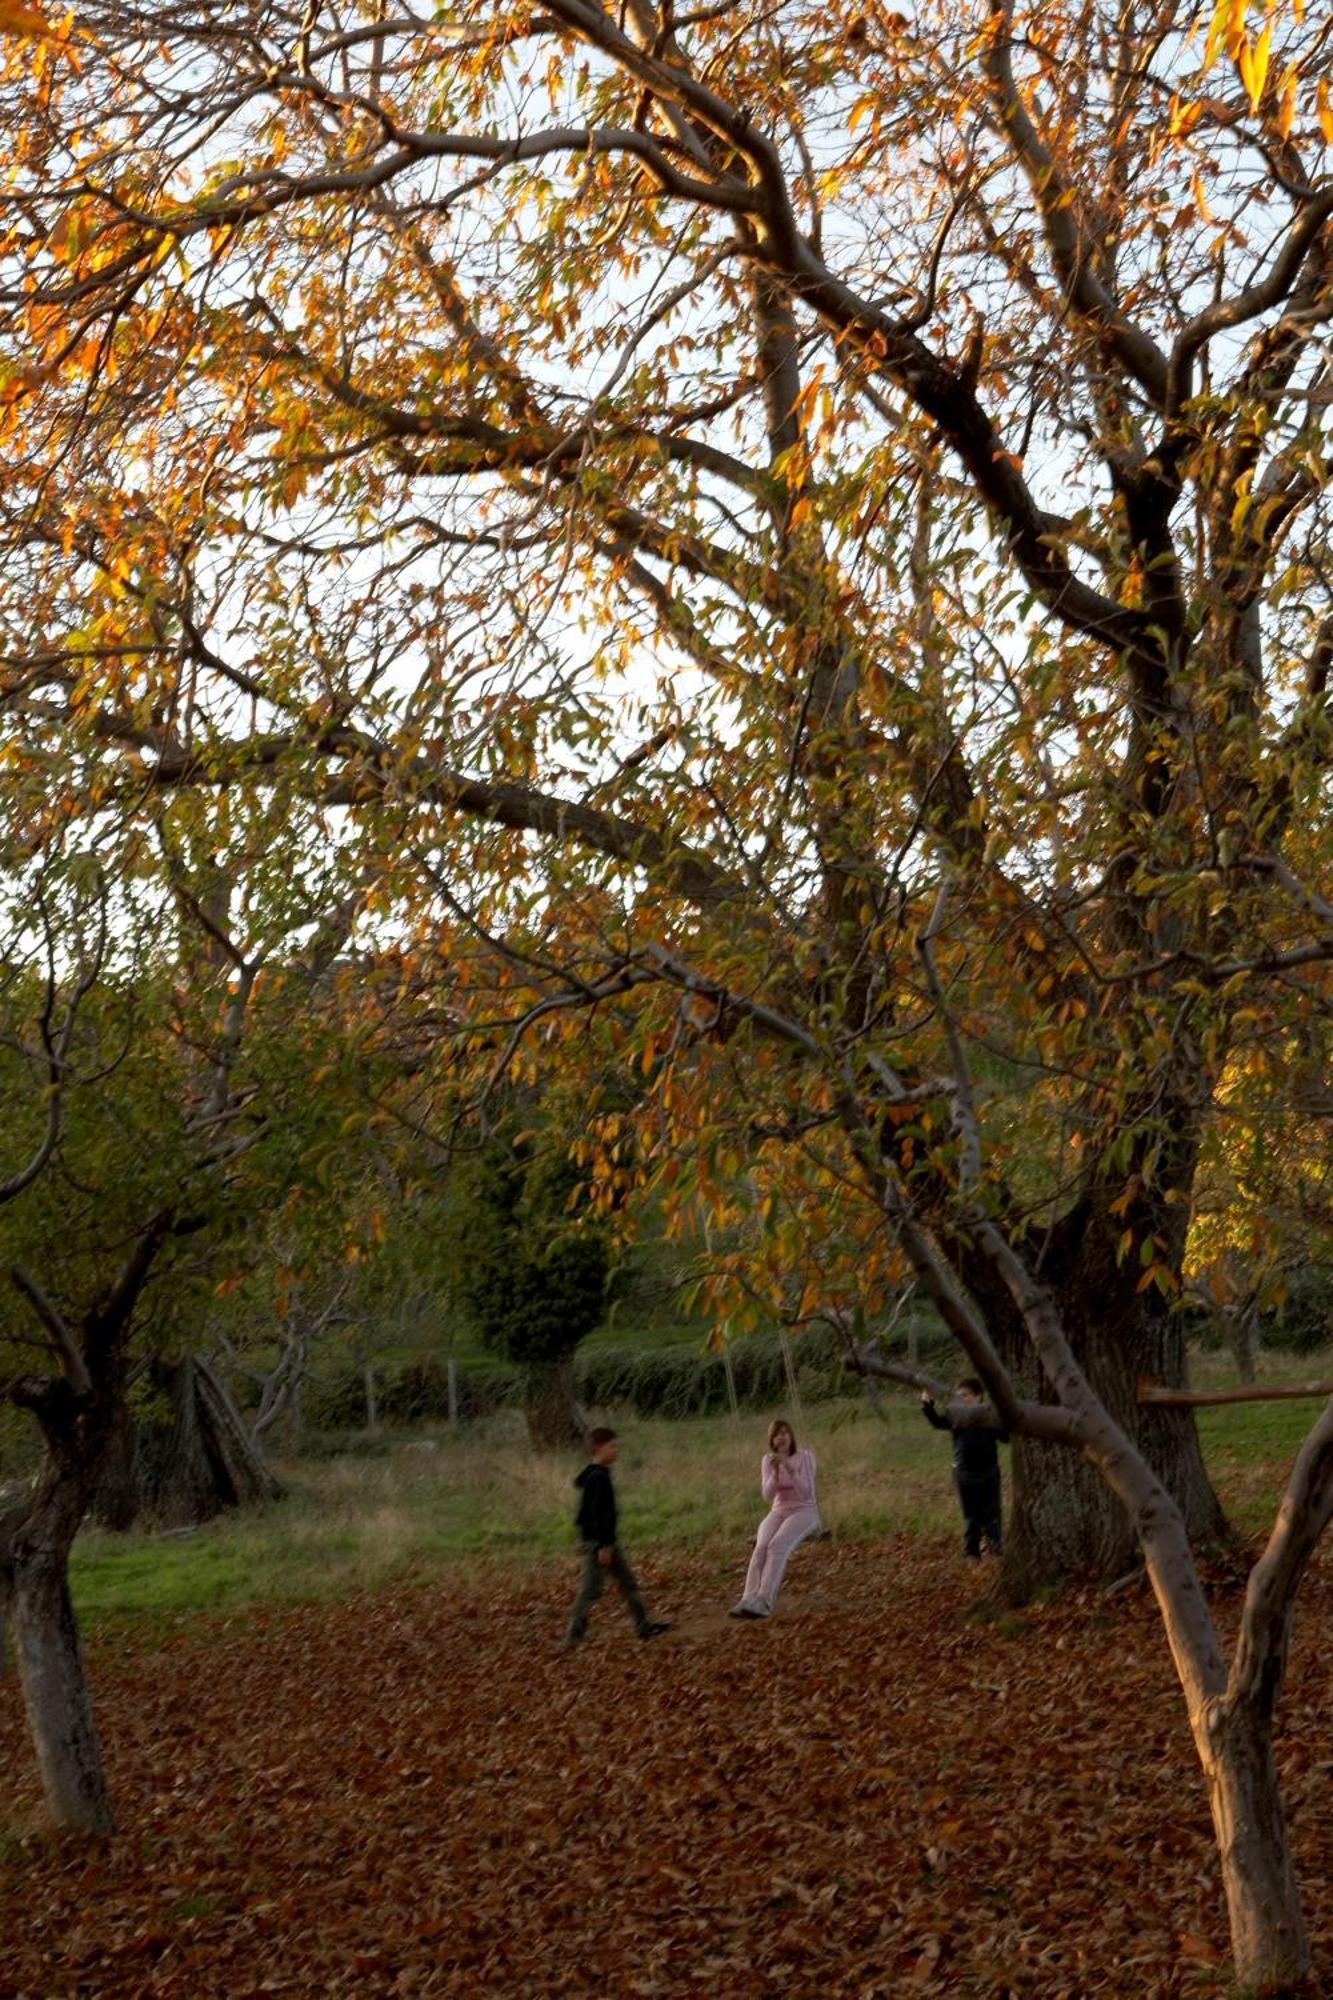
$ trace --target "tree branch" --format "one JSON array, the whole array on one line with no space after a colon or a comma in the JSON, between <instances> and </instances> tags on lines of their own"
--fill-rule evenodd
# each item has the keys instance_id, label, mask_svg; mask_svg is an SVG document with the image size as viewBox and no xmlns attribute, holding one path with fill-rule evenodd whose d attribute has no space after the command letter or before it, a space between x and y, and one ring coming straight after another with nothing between
<instances>
[{"instance_id":1,"label":"tree branch","mask_svg":"<svg viewBox=\"0 0 1333 2000\"><path fill-rule=\"evenodd\" d=\"M51 1336L59 1353L67 1380L77 1397L88 1398L93 1394L93 1382L83 1353L73 1333L56 1306L48 1297L36 1279L21 1264L11 1267L10 1278L15 1287L32 1307L38 1318Z\"/></svg>"}]
</instances>

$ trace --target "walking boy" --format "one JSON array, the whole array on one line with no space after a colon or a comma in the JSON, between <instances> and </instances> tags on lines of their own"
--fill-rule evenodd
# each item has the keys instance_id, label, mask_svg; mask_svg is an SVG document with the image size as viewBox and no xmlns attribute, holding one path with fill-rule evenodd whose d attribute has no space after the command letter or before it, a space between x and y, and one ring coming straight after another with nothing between
<instances>
[{"instance_id":1,"label":"walking boy","mask_svg":"<svg viewBox=\"0 0 1333 2000\"><path fill-rule=\"evenodd\" d=\"M933 1427L952 1433L954 1478L964 1518L964 1552L969 1558L980 1559L983 1539L990 1553L998 1556L1002 1550L1002 1489L997 1444L1008 1442L1008 1433L997 1425L957 1427L947 1413L939 1413L929 1392L922 1392L922 1414ZM967 1377L957 1385L956 1400L966 1406L977 1406L985 1401L983 1384L975 1377Z\"/></svg>"},{"instance_id":2,"label":"walking boy","mask_svg":"<svg viewBox=\"0 0 1333 2000\"><path fill-rule=\"evenodd\" d=\"M576 1646L585 1635L590 1608L603 1594L607 1573L615 1578L639 1637L648 1641L669 1629L669 1622L650 1620L636 1577L618 1545L616 1497L610 1469L619 1453L615 1431L598 1427L590 1432L591 1461L574 1480L580 1496L575 1525L581 1542L582 1571L580 1584L565 1641L567 1649Z\"/></svg>"}]
</instances>

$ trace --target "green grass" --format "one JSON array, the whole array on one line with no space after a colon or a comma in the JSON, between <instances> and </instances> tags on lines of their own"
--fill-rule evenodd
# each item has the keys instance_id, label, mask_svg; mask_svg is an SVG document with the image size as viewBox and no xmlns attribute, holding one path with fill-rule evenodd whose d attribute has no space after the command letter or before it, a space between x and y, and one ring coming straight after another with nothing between
<instances>
[{"instance_id":1,"label":"green grass","mask_svg":"<svg viewBox=\"0 0 1333 2000\"><path fill-rule=\"evenodd\" d=\"M395 1443L383 1453L296 1461L279 1468L289 1485L288 1498L266 1509L222 1518L189 1535L113 1535L91 1528L80 1536L71 1565L76 1607L92 1626L124 1616L166 1619L189 1612L347 1593L410 1571L464 1559L541 1557L570 1550L576 1456L532 1457L517 1412L504 1412L451 1436L446 1430ZM632 1550L733 1538L742 1553L759 1518L758 1469L766 1428L762 1417L624 1423L617 1477L625 1541ZM947 1530L954 1519L947 1446L923 1424L913 1402L893 1397L879 1416L861 1403L830 1403L804 1415L798 1430L819 1455L821 1508L827 1528L841 1538L857 1538L899 1530Z\"/></svg>"},{"instance_id":2,"label":"green grass","mask_svg":"<svg viewBox=\"0 0 1333 2000\"><path fill-rule=\"evenodd\" d=\"M459 1560L542 1558L571 1549L574 1456L532 1457L517 1412L502 1412L453 1436L445 1428L413 1439L389 1438L377 1453L295 1461L279 1468L290 1485L287 1499L265 1510L223 1518L189 1535L112 1535L89 1529L76 1545L71 1574L78 1613L94 1628L126 1617L170 1622L198 1611L344 1595L410 1572L428 1573ZM617 1478L627 1547L733 1542L740 1562L759 1516L758 1468L766 1427L762 1415L681 1421L623 1421ZM874 1411L862 1399L821 1404L801 1414L796 1429L818 1454L821 1509L826 1526L837 1539L953 1532L956 1512L947 1443L923 1423L914 1397L893 1393ZM1225 1406L1199 1411L1200 1430L1210 1469L1233 1519L1251 1532L1270 1519L1284 1475L1319 1406L1309 1401ZM1289 1381L1326 1378L1333 1366L1326 1356L1265 1360L1265 1378ZM1222 1357L1205 1357L1192 1371L1198 1387L1233 1380Z\"/></svg>"}]
</instances>

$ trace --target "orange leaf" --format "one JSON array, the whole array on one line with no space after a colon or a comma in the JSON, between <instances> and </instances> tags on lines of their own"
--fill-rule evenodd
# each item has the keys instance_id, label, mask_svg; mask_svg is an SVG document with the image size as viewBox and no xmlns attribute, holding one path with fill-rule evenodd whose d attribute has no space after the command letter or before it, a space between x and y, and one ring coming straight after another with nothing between
<instances>
[{"instance_id":1,"label":"orange leaf","mask_svg":"<svg viewBox=\"0 0 1333 2000\"><path fill-rule=\"evenodd\" d=\"M0 0L0 32L8 34L33 36L50 39L56 38L56 31L36 8L22 4L20 0Z\"/></svg>"}]
</instances>

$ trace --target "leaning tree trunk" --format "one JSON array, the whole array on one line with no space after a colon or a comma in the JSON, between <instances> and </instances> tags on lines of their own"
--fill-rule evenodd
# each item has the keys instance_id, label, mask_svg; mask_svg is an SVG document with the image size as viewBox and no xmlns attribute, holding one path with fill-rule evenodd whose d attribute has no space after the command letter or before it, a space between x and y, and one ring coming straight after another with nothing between
<instances>
[{"instance_id":1,"label":"leaning tree trunk","mask_svg":"<svg viewBox=\"0 0 1333 2000\"><path fill-rule=\"evenodd\" d=\"M1241 1991L1278 1995L1289 1990L1311 1971L1310 1951L1291 1859L1289 1838L1274 1757L1270 1720L1244 1704L1220 1703L1195 1723L1195 1736L1206 1775L1231 1932L1235 1977Z\"/></svg>"},{"instance_id":2,"label":"leaning tree trunk","mask_svg":"<svg viewBox=\"0 0 1333 2000\"><path fill-rule=\"evenodd\" d=\"M219 1378L203 1359L187 1352L174 1361L155 1359L148 1374L152 1395L147 1410L136 1418L125 1414L110 1445L96 1491L93 1510L101 1525L121 1530L142 1519L167 1527L194 1526L226 1509L279 1497L282 1485L268 1469Z\"/></svg>"},{"instance_id":3,"label":"leaning tree trunk","mask_svg":"<svg viewBox=\"0 0 1333 2000\"><path fill-rule=\"evenodd\" d=\"M524 1369L524 1410L530 1442L534 1450L548 1450L578 1447L584 1440L585 1428L576 1398L573 1354L569 1353L551 1361L526 1363Z\"/></svg>"},{"instance_id":4,"label":"leaning tree trunk","mask_svg":"<svg viewBox=\"0 0 1333 2000\"><path fill-rule=\"evenodd\" d=\"M89 1481L81 1468L51 1462L44 1471L0 1561L0 1594L12 1637L26 1714L49 1810L56 1824L66 1830L95 1833L111 1832L114 1824L94 1720L79 1633L68 1586L68 1556L86 1508Z\"/></svg>"}]
</instances>

